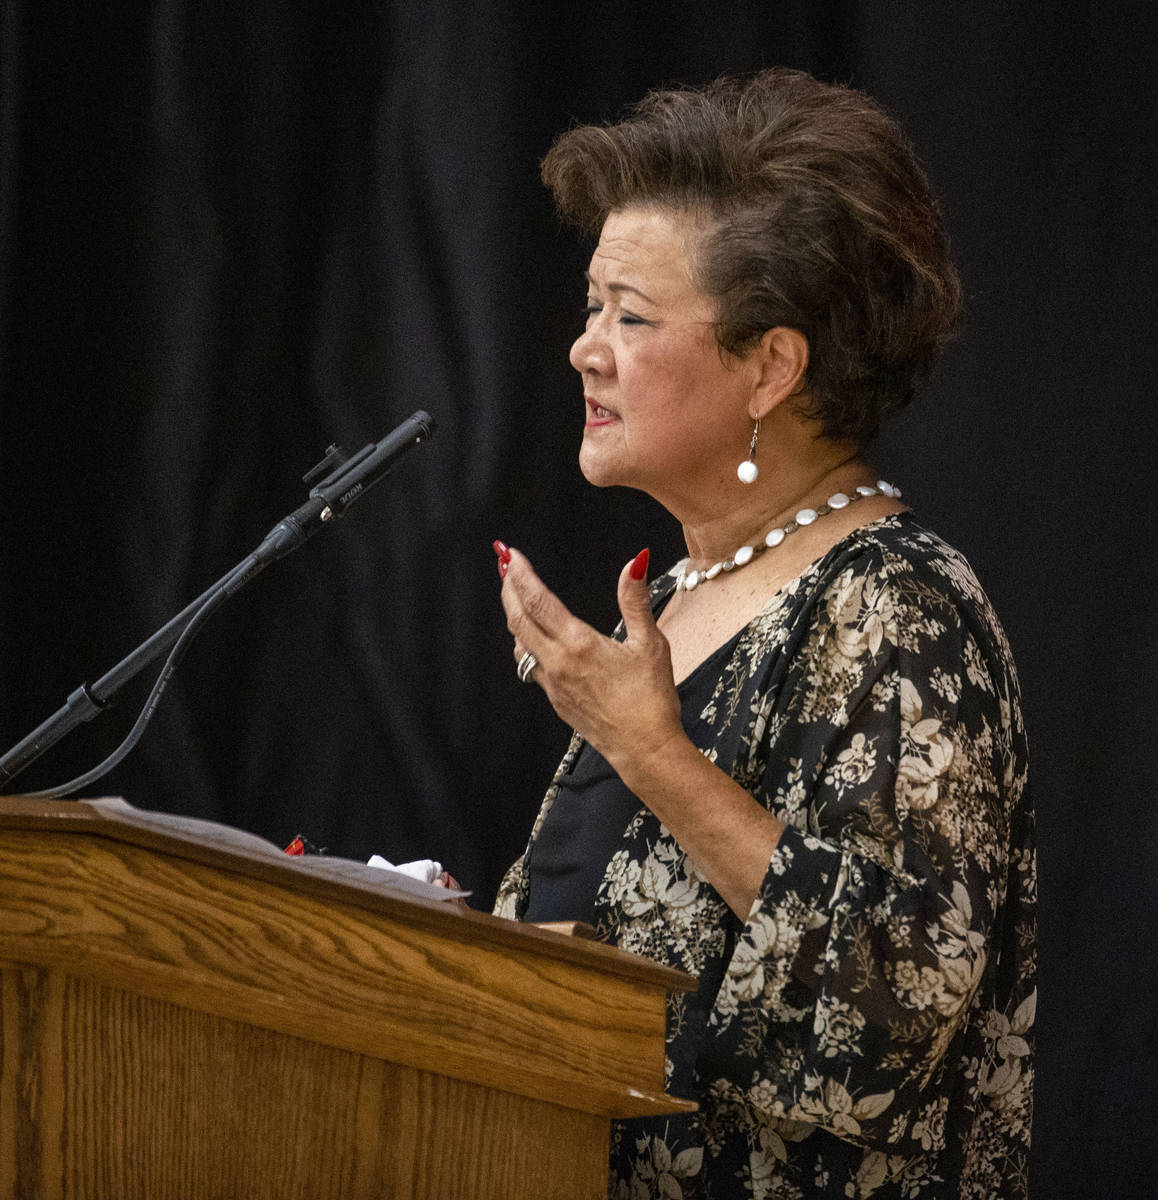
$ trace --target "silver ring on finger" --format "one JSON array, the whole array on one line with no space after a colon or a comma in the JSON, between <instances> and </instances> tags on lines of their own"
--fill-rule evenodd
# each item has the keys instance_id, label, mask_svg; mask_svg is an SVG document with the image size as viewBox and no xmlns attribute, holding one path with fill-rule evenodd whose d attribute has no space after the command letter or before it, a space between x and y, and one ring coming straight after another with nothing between
<instances>
[{"instance_id":1,"label":"silver ring on finger","mask_svg":"<svg viewBox=\"0 0 1158 1200\"><path fill-rule=\"evenodd\" d=\"M531 673L538 664L537 658L529 651L525 651L519 660L517 667L517 675L520 682L525 683L529 683Z\"/></svg>"}]
</instances>

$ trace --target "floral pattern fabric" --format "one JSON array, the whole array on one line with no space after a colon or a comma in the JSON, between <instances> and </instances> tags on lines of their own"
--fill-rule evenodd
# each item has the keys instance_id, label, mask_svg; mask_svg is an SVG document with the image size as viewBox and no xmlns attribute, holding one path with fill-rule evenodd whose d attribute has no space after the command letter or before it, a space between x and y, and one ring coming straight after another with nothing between
<instances>
[{"instance_id":1,"label":"floral pattern fabric","mask_svg":"<svg viewBox=\"0 0 1158 1200\"><path fill-rule=\"evenodd\" d=\"M613 1125L610 1193L614 1199L794 1200L815 1197L991 1200L1024 1197L1032 1110L1036 875L1025 738L1016 676L1005 635L964 558L904 514L858 529L770 601L743 633L701 717L709 737L699 749L787 824L747 921L737 919L663 826L641 806L605 871L595 905L597 932L610 943L697 976L698 991L668 1001L668 1090L699 1101L695 1115L620 1122ZM507 872L495 912L518 920L527 902L527 862L558 785L551 784L525 855ZM653 583L654 603L671 594L671 573ZM571 764L582 743L574 737L558 774Z\"/></svg>"}]
</instances>

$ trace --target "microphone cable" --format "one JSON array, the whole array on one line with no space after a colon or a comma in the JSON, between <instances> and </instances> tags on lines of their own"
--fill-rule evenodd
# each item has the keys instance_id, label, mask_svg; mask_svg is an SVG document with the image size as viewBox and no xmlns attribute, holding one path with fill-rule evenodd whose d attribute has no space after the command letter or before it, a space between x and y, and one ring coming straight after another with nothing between
<instances>
[{"instance_id":1,"label":"microphone cable","mask_svg":"<svg viewBox=\"0 0 1158 1200\"><path fill-rule=\"evenodd\" d=\"M117 748L95 767L67 782L51 788L20 794L13 798L26 799L58 799L63 798L101 778L121 762L136 746L153 716L164 692L186 650L209 617L229 595L233 584L250 571L257 560L257 555L251 555L221 580L216 588L189 620L174 644L131 729Z\"/></svg>"}]
</instances>

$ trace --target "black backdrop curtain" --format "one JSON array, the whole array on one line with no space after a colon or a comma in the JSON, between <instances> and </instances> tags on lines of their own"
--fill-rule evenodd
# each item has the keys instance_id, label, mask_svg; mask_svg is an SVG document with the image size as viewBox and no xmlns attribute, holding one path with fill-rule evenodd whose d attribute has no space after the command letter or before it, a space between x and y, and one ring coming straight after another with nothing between
<instances>
[{"instance_id":1,"label":"black backdrop curtain","mask_svg":"<svg viewBox=\"0 0 1158 1200\"><path fill-rule=\"evenodd\" d=\"M340 3L0 0L0 742L6 748L216 579L306 494L300 478L333 439L358 448L423 406L441 426L349 519L267 573L214 618L192 650L139 749L95 790L151 807L222 820L284 843L299 831L343 855L441 858L485 906L521 844L566 734L537 690L515 682L490 543L497 536L523 548L573 609L605 628L613 622L616 572L644 544L665 564L678 554L677 531L646 497L587 488L575 466L583 402L565 353L579 327L585 247L556 227L535 166L554 134L573 121L610 119L649 86L784 63L869 89L903 120L944 196L970 299L971 325L923 399L880 444L877 459L924 519L969 555L1008 626L1026 691L1041 839L1043 965L1034 1193L1040 1197L1153 1195L1153 1033L1158 773L1154 539L1150 527L1157 272L1154 197L1145 177L1157 136L1152 5L762 3L516 6L491 0ZM22 789L64 780L102 757L125 731L145 685L20 778Z\"/></svg>"}]
</instances>

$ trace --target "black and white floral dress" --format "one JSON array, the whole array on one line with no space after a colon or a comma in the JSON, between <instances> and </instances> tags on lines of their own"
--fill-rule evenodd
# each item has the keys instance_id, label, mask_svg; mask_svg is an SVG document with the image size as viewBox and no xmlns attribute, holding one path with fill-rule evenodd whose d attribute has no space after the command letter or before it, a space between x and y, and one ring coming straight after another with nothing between
<instances>
[{"instance_id":1,"label":"black and white floral dress","mask_svg":"<svg viewBox=\"0 0 1158 1200\"><path fill-rule=\"evenodd\" d=\"M1005 635L966 561L904 513L863 526L773 597L739 637L700 720L710 734L701 750L788 825L746 923L739 921L647 808L634 813L603 875L593 909L599 935L612 944L698 976L699 992L671 998L668 1015L668 1090L700 1102L696 1115L622 1122L613 1126L610 1196L776 1200L810 1197L969 1198L1025 1197L1032 1108L1036 875L1026 747L1017 680ZM517 920L525 910L535 837L582 742L574 737L541 809L525 855L508 871L495 910ZM653 603L662 603L675 585L671 572L652 583Z\"/></svg>"}]
</instances>

